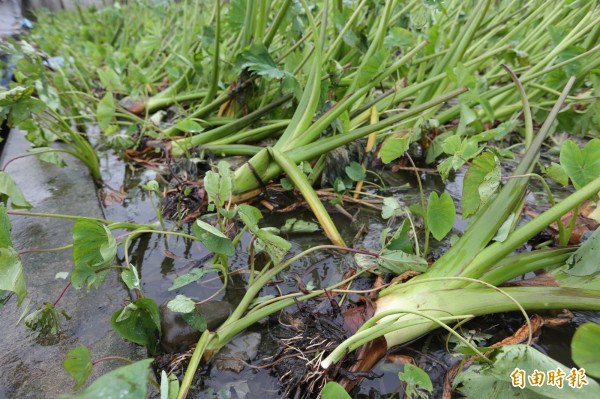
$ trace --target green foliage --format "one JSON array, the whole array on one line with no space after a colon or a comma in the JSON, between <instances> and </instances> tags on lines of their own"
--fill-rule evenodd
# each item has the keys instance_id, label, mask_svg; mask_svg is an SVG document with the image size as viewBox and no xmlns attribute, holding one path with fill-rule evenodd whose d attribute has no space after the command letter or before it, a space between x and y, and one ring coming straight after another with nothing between
<instances>
[{"instance_id":1,"label":"green foliage","mask_svg":"<svg viewBox=\"0 0 600 399\"><path fill-rule=\"evenodd\" d=\"M209 204L221 208L225 202L229 200L232 193L232 178L229 164L223 160L218 163L218 173L209 170L205 175L204 180L204 187L208 196Z\"/></svg>"},{"instance_id":2,"label":"green foliage","mask_svg":"<svg viewBox=\"0 0 600 399\"><path fill-rule=\"evenodd\" d=\"M575 143L570 140L564 141L560 154L560 162L576 188L580 188L600 176L600 139L593 139L586 144L583 150L579 149Z\"/></svg>"},{"instance_id":3,"label":"green foliage","mask_svg":"<svg viewBox=\"0 0 600 399\"><path fill-rule=\"evenodd\" d=\"M562 389L547 383L547 375L544 383L539 386L531 384L527 377L532 376L536 371L543 373L561 371L564 379L569 375L570 369L533 348L525 345L509 345L496 350L493 365L473 365L467 370L460 373L454 381L454 388L468 397L505 398L523 396L534 398L561 398L578 396L585 397L595 397L600 395L600 386L588 377L588 384L578 388L570 387L566 379ZM518 378L519 369L523 371L525 376L523 389L514 385L511 376L516 370Z\"/></svg>"},{"instance_id":4,"label":"green foliage","mask_svg":"<svg viewBox=\"0 0 600 399\"><path fill-rule=\"evenodd\" d=\"M576 364L580 367L585 369L587 375L596 378L600 377L600 325L595 323L587 322L578 327L573 338L571 345L572 357Z\"/></svg>"},{"instance_id":5,"label":"green foliage","mask_svg":"<svg viewBox=\"0 0 600 399\"><path fill-rule=\"evenodd\" d=\"M294 79L292 74L279 68L269 53L267 48L261 43L256 43L240 54L238 62L240 69L247 69L269 80Z\"/></svg>"},{"instance_id":6,"label":"green foliage","mask_svg":"<svg viewBox=\"0 0 600 399\"><path fill-rule=\"evenodd\" d=\"M199 312L197 308L194 308L194 310L190 312L182 314L183 319L191 326L198 331L201 332L205 331L207 328L207 323L205 317Z\"/></svg>"},{"instance_id":7,"label":"green foliage","mask_svg":"<svg viewBox=\"0 0 600 399\"><path fill-rule=\"evenodd\" d=\"M22 192L18 186L10 176L4 171L0 171L0 201L7 207L9 198L11 201L11 207L18 209L22 208L29 209L33 207L25 198Z\"/></svg>"},{"instance_id":8,"label":"green foliage","mask_svg":"<svg viewBox=\"0 0 600 399\"><path fill-rule=\"evenodd\" d=\"M341 385L333 381L331 381L326 384L321 392L321 397L324 399L351 399L351 397Z\"/></svg>"},{"instance_id":9,"label":"green foliage","mask_svg":"<svg viewBox=\"0 0 600 399\"><path fill-rule=\"evenodd\" d=\"M291 248L291 243L288 241L264 229L258 227L258 223L262 217L261 212L256 208L246 204L242 204L237 207L240 218L249 229L264 246L266 251L273 261L276 264L281 262L286 254Z\"/></svg>"},{"instance_id":10,"label":"green foliage","mask_svg":"<svg viewBox=\"0 0 600 399\"><path fill-rule=\"evenodd\" d=\"M160 335L161 331L159 312L158 306L155 301L149 298L140 298L114 313L111 319L111 324L114 330L125 339L138 344L146 346L151 353L156 353L157 349L158 336Z\"/></svg>"},{"instance_id":11,"label":"green foliage","mask_svg":"<svg viewBox=\"0 0 600 399\"><path fill-rule=\"evenodd\" d=\"M354 181L360 181L365 179L366 175L362 165L354 161L349 164L351 165L346 166L345 171L348 176L349 177Z\"/></svg>"},{"instance_id":12,"label":"green foliage","mask_svg":"<svg viewBox=\"0 0 600 399\"><path fill-rule=\"evenodd\" d=\"M68 320L70 319L64 310L58 311L53 304L45 302L43 306L37 309L26 317L24 320L25 326L33 331L35 336L49 336L58 334L61 330L62 326L61 315Z\"/></svg>"},{"instance_id":13,"label":"green foliage","mask_svg":"<svg viewBox=\"0 0 600 399\"><path fill-rule=\"evenodd\" d=\"M204 131L204 129L199 123L192 120L186 119L185 119L178 122L176 123L174 127L178 130L183 131L181 132L199 133L203 131Z\"/></svg>"},{"instance_id":14,"label":"green foliage","mask_svg":"<svg viewBox=\"0 0 600 399\"><path fill-rule=\"evenodd\" d=\"M426 260L419 256L404 252L400 250L390 250L385 248L375 257L369 255L355 254L355 260L357 265L364 269L377 266L381 272L391 273L395 275L399 275L409 270L423 272L427 269L428 265Z\"/></svg>"},{"instance_id":15,"label":"green foliage","mask_svg":"<svg viewBox=\"0 0 600 399\"><path fill-rule=\"evenodd\" d=\"M69 373L76 383L72 390L78 390L85 384L92 371L93 366L91 360L89 350L84 346L78 346L67 353L66 357L63 363L64 369Z\"/></svg>"},{"instance_id":16,"label":"green foliage","mask_svg":"<svg viewBox=\"0 0 600 399\"><path fill-rule=\"evenodd\" d=\"M296 234L313 233L318 231L321 229L317 223L301 220L294 218L286 219L285 224L280 228L280 232L286 234Z\"/></svg>"},{"instance_id":17,"label":"green foliage","mask_svg":"<svg viewBox=\"0 0 600 399\"><path fill-rule=\"evenodd\" d=\"M160 388L160 395L161 393L160 399L176 399L179 392L179 380L175 375L171 373L167 376L167 373L163 370L161 371Z\"/></svg>"},{"instance_id":18,"label":"green foliage","mask_svg":"<svg viewBox=\"0 0 600 399\"><path fill-rule=\"evenodd\" d=\"M27 119L31 118L31 114L35 114L43 111L46 106L44 102L32 97L31 96L34 90L34 87L28 87L16 86L15 88L5 91L0 90L0 120L6 119L10 127L15 127Z\"/></svg>"},{"instance_id":19,"label":"green foliage","mask_svg":"<svg viewBox=\"0 0 600 399\"><path fill-rule=\"evenodd\" d=\"M18 306L20 306L27 293L26 283L20 256L13 247L11 236L11 224L7 214L7 210L3 204L0 204L0 292L9 291L14 292L18 298Z\"/></svg>"},{"instance_id":20,"label":"green foliage","mask_svg":"<svg viewBox=\"0 0 600 399\"><path fill-rule=\"evenodd\" d=\"M439 241L443 239L451 230L454 224L454 220L456 215L456 211L452 197L445 191L440 197L436 192L431 192L427 206L427 219L428 227L435 238Z\"/></svg>"},{"instance_id":21,"label":"green foliage","mask_svg":"<svg viewBox=\"0 0 600 399\"><path fill-rule=\"evenodd\" d=\"M98 103L96 114L96 118L98 122L98 125L102 131L106 132L109 127L113 121L115 114L115 106L112 92L107 91L105 95Z\"/></svg>"},{"instance_id":22,"label":"green foliage","mask_svg":"<svg viewBox=\"0 0 600 399\"><path fill-rule=\"evenodd\" d=\"M122 279L130 290L138 289L139 290L141 289L141 285L139 275L137 269L134 265L130 264L128 269L123 271L121 274Z\"/></svg>"},{"instance_id":23,"label":"green foliage","mask_svg":"<svg viewBox=\"0 0 600 399\"><path fill-rule=\"evenodd\" d=\"M384 164L388 164L398 158L402 157L409 147L409 138L407 137L397 138L399 137L391 137L385 140L381 148L379 155Z\"/></svg>"},{"instance_id":24,"label":"green foliage","mask_svg":"<svg viewBox=\"0 0 600 399\"><path fill-rule=\"evenodd\" d=\"M462 199L462 217L466 218L474 214L489 201L494 193L500 185L500 177L501 170L498 158L492 152L485 152L474 159L473 160L469 169L465 175L463 184Z\"/></svg>"},{"instance_id":25,"label":"green foliage","mask_svg":"<svg viewBox=\"0 0 600 399\"><path fill-rule=\"evenodd\" d=\"M383 201L382 213L381 214L382 218L386 219L390 219L391 217L398 216L402 215L403 211L401 205L397 199L392 197L386 197Z\"/></svg>"},{"instance_id":26,"label":"green foliage","mask_svg":"<svg viewBox=\"0 0 600 399\"><path fill-rule=\"evenodd\" d=\"M181 313L189 313L193 312L196 308L196 302L190 298L183 295L177 295L174 299L170 300L167 305L170 310L174 312Z\"/></svg>"},{"instance_id":27,"label":"green foliage","mask_svg":"<svg viewBox=\"0 0 600 399\"><path fill-rule=\"evenodd\" d=\"M235 248L230 240L220 231L211 225L198 219L195 222L192 227L193 233L198 239L209 251L226 256L233 256L235 253Z\"/></svg>"},{"instance_id":28,"label":"green foliage","mask_svg":"<svg viewBox=\"0 0 600 399\"><path fill-rule=\"evenodd\" d=\"M118 368L102 376L95 381L81 393L73 395L62 395L58 397L61 399L102 399L109 398L132 399L146 399L148 379L151 370L150 365L153 360L152 358L139 361L129 365Z\"/></svg>"},{"instance_id":29,"label":"green foliage","mask_svg":"<svg viewBox=\"0 0 600 399\"><path fill-rule=\"evenodd\" d=\"M189 284L198 280L204 276L207 273L214 271L214 269L208 268L202 267L204 268L194 268L187 273L183 275L176 277L173 281L172 286L167 290L172 291Z\"/></svg>"},{"instance_id":30,"label":"green foliage","mask_svg":"<svg viewBox=\"0 0 600 399\"><path fill-rule=\"evenodd\" d=\"M433 391L433 385L427 373L420 368L409 363L404 364L404 371L398 373L398 378L406 384L404 389L406 397L413 399L418 398L429 398Z\"/></svg>"},{"instance_id":31,"label":"green foliage","mask_svg":"<svg viewBox=\"0 0 600 399\"><path fill-rule=\"evenodd\" d=\"M93 285L97 288L103 283L106 275L106 270L100 270L113 264L116 256L117 246L115 238L106 226L96 221L84 219L79 219L73 226L73 252L72 250L73 261L75 266L71 275L71 282L76 289L82 288L86 283L88 288Z\"/></svg>"}]
</instances>

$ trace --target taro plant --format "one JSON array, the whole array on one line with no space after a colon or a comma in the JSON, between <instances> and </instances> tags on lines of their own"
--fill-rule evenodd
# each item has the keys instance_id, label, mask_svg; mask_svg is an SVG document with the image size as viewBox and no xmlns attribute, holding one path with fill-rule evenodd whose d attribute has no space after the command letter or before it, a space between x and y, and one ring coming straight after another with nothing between
<instances>
[{"instance_id":1,"label":"taro plant","mask_svg":"<svg viewBox=\"0 0 600 399\"><path fill-rule=\"evenodd\" d=\"M389 348L409 341L433 329L441 327L456 335L450 324L485 314L514 310L568 308L598 310L600 305L595 269L587 266L593 256L591 250L599 236L597 232L575 253L570 249L545 249L509 256L516 249L552 222L600 191L600 177L596 174L588 173L578 190L534 219L515 229L508 227L509 233L501 238L494 238L505 223L513 226L511 214L517 213L527 186L527 179L512 179L475 215L464 235L424 273L404 283L397 283L382 290L376 302L376 313L362 327L320 363L324 369L330 368L347 353L379 337L384 337L384 344ZM529 173L534 166L539 149L575 79L571 79L543 126L535 137L516 170L517 175ZM538 269L550 271L557 283L556 287L497 287L510 279ZM569 174L571 179L580 178L587 164L581 156L568 159L567 165L577 164ZM475 353L489 361L487 356L474 348ZM589 392L596 392L599 386L592 384ZM370 365L373 359L363 361Z\"/></svg>"}]
</instances>

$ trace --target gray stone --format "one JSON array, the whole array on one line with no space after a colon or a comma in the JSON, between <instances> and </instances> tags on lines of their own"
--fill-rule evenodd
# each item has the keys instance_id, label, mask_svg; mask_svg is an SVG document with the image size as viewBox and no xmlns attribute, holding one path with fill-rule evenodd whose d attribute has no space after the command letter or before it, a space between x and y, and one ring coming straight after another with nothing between
<instances>
[{"instance_id":1,"label":"gray stone","mask_svg":"<svg viewBox=\"0 0 600 399\"><path fill-rule=\"evenodd\" d=\"M189 347L197 342L200 337L201 333L188 324L183 318L181 313L174 312L167 308L168 301L159 306L161 322L161 329L162 333L161 342L161 348L168 353L177 353L187 351ZM203 316L207 324L207 329L211 331L219 327L229 316L233 310L230 303L222 301L214 300L199 305L197 308L199 313Z\"/></svg>"},{"instance_id":2,"label":"gray stone","mask_svg":"<svg viewBox=\"0 0 600 399\"><path fill-rule=\"evenodd\" d=\"M144 349L124 340L113 331L110 324L110 316L130 300L128 291L121 282L117 273L109 273L104 285L89 292L69 288L56 307L65 310L72 319L63 321L61 334L48 339L35 339L22 323L15 325L24 310L17 308L15 295L0 312L0 397L19 398L55 398L62 393L71 393L74 382L62 366L66 353L78 345L88 346L93 360L116 354L136 360L146 357ZM102 212L90 174L83 164L73 157L65 157L68 167L63 169L42 162L33 157L17 159L9 165L6 171L16 182L33 206L32 212L56 213L103 218ZM29 295L25 302L31 299L31 310L45 302L54 302L68 282L54 277L57 272L71 271L73 267L70 250L57 252L47 252L24 254L22 259ZM13 242L17 251L38 248L54 248L72 243L70 220L39 217L11 216ZM21 132L12 131L9 136L0 161L1 166L15 156L24 154L29 147ZM117 361L106 361L95 366L89 381L124 364Z\"/></svg>"}]
</instances>

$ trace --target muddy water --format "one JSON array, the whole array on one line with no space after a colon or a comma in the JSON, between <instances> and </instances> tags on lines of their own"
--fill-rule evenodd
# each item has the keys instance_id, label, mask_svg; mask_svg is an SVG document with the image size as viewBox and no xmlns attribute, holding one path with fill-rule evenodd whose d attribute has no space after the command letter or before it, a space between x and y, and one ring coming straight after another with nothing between
<instances>
[{"instance_id":1,"label":"muddy water","mask_svg":"<svg viewBox=\"0 0 600 399\"><path fill-rule=\"evenodd\" d=\"M277 317L272 316L233 340L222 352L222 356L200 371L190 396L197 398L280 398L278 376L264 368L252 367L270 363L270 358L280 350L278 339L287 333ZM176 237L167 238L147 235L133 240L129 248L130 260L140 271L143 292L160 304L179 294L201 299L207 298L217 292L222 283L216 273L208 273L199 281L173 291L168 291L174 279L195 267L208 267L211 255L201 244ZM403 367L395 362L399 355L411 356L431 377L435 387L442 387L445 370L460 359L444 350L444 335L433 333L402 348L396 349L372 371L381 378L363 381L354 397L361 398L396 397L402 391L398 376ZM140 223L154 222L156 218L148 197L138 185L156 177L154 171L134 172L111 156L104 159L105 179L115 189L122 185L128 196L121 204L108 205L105 210L107 219L124 220ZM319 252L310 255L299 261L283 274L277 284L265 288L261 295L276 295L298 291L298 280L316 287L324 287L339 280L353 264L351 256L330 252ZM371 249L379 248L379 236L386 223L375 211L362 208L353 222L338 214L332 215L348 243L356 239L355 246ZM537 348L568 366L573 365L570 355L570 341L576 326L586 321L598 321L598 313L580 312L571 324L558 328L545 328ZM250 237L245 235L238 246L236 254L230 259L230 269L241 273L232 273L226 290L216 296L216 300L227 301L234 307L245 293L249 258L247 249ZM394 195L406 204L418 203L416 184L413 174L387 174L383 177L391 188L380 195ZM498 316L483 318L465 328L479 328L488 333L502 337L509 335L522 325L520 315L502 315L500 324ZM292 255L310 247L329 243L324 234L286 236L292 243ZM290 215L270 214L266 211L263 226L281 227L288 216L312 221L311 212L300 210ZM445 187L435 174L422 174L426 197L432 189L441 192ZM460 203L463 173L458 173L445 189ZM534 184L527 201L546 200L541 188ZM433 244L432 255L437 258L447 247L447 242ZM454 233L461 233L466 227L459 214L456 221ZM354 215L360 208L348 207L348 211ZM363 225L367 234L356 236ZM318 311L322 303L310 303ZM294 307L288 313L294 314L299 310ZM441 388L437 388L435 396L441 395ZM350 295L349 300L357 300L356 296ZM119 255L124 262L123 253Z\"/></svg>"}]
</instances>

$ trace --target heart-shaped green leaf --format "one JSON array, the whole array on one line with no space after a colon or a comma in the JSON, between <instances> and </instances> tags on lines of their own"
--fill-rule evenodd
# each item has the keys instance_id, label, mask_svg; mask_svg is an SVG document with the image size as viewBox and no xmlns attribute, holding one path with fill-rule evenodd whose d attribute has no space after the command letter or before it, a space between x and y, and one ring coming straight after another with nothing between
<instances>
[{"instance_id":1,"label":"heart-shaped green leaf","mask_svg":"<svg viewBox=\"0 0 600 399\"><path fill-rule=\"evenodd\" d=\"M584 186L595 179L600 175L600 139L594 139L587 143L583 150L579 149L577 145L572 140L567 140L562 146L560 154L560 162L575 186L578 189Z\"/></svg>"}]
</instances>

